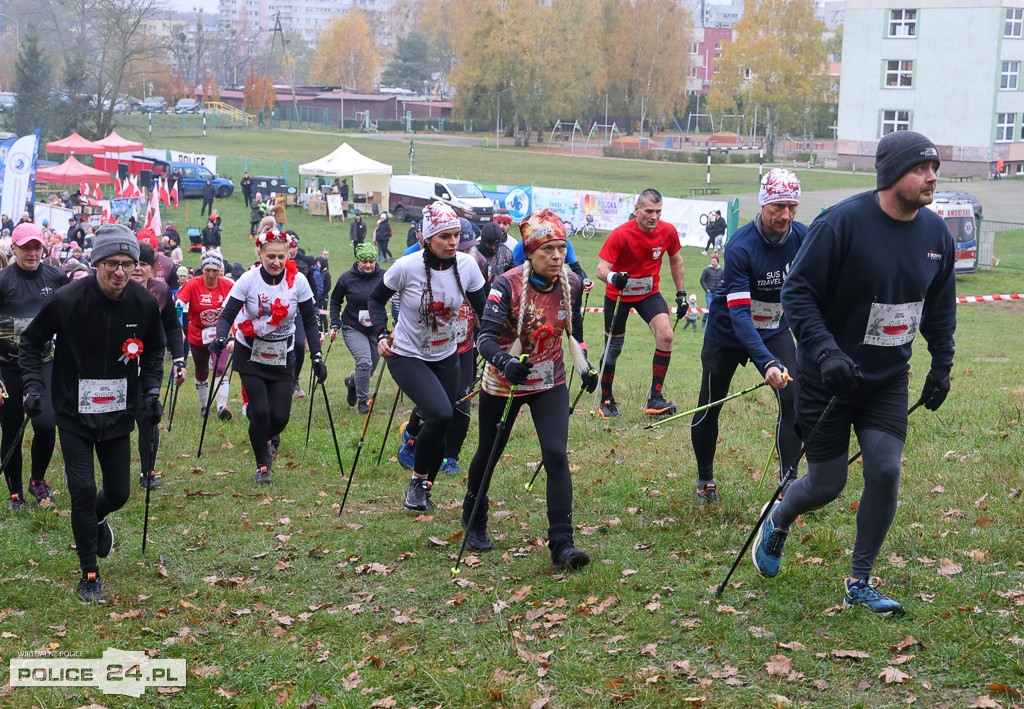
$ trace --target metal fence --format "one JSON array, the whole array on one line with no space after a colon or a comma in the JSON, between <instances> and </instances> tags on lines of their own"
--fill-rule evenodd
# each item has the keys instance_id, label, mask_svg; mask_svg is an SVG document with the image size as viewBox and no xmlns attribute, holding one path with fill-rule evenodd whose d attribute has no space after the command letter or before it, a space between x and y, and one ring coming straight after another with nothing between
<instances>
[{"instance_id":1,"label":"metal fence","mask_svg":"<svg viewBox=\"0 0 1024 709\"><path fill-rule=\"evenodd\" d=\"M1024 270L1024 223L982 220L979 225L978 258L978 267L983 269L998 268L1007 268Z\"/></svg>"}]
</instances>

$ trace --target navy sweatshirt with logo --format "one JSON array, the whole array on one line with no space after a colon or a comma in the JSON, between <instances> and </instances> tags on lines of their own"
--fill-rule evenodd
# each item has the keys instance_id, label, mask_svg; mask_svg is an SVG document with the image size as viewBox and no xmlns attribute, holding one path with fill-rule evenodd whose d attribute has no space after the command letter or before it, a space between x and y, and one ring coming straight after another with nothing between
<instances>
[{"instance_id":1,"label":"navy sweatshirt with logo","mask_svg":"<svg viewBox=\"0 0 1024 709\"><path fill-rule=\"evenodd\" d=\"M777 246L769 245L759 233L753 220L733 234L726 248L724 275L709 305L709 316L705 338L719 346L744 350L761 372L774 359L769 340L775 336L789 332L789 326L779 307L783 282L792 262L807 234L807 226L793 221L790 233L784 244Z\"/></svg>"},{"instance_id":2,"label":"navy sweatshirt with logo","mask_svg":"<svg viewBox=\"0 0 1024 709\"><path fill-rule=\"evenodd\" d=\"M899 343L919 331L926 339L934 368L949 371L953 360L956 305L953 240L943 220L929 209L920 209L914 218L905 222L886 215L879 205L877 191L869 191L847 199L822 213L813 222L782 289L782 303L798 343L798 359L802 373L820 380L818 360L826 350L839 348L860 365L865 384L876 384L907 373L912 350L910 341ZM904 324L889 325L893 313L906 313Z\"/></svg>"}]
</instances>

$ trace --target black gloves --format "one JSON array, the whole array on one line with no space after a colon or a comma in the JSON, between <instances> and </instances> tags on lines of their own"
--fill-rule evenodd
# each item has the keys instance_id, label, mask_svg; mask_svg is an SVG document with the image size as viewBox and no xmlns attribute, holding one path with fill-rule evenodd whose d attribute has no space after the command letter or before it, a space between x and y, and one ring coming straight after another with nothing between
<instances>
[{"instance_id":1,"label":"black gloves","mask_svg":"<svg viewBox=\"0 0 1024 709\"><path fill-rule=\"evenodd\" d=\"M583 388L589 393L593 393L596 389L599 383L599 372L588 365L588 371L585 373L580 375Z\"/></svg>"},{"instance_id":2,"label":"black gloves","mask_svg":"<svg viewBox=\"0 0 1024 709\"><path fill-rule=\"evenodd\" d=\"M845 353L838 349L827 350L819 357L818 361L824 386L833 396L838 396L852 392L858 385L862 377L859 366L854 363Z\"/></svg>"},{"instance_id":3,"label":"black gloves","mask_svg":"<svg viewBox=\"0 0 1024 709\"><path fill-rule=\"evenodd\" d=\"M921 396L921 400L926 408L932 411L937 410L945 400L950 390L950 379L948 370L931 368L926 377Z\"/></svg>"},{"instance_id":4,"label":"black gloves","mask_svg":"<svg viewBox=\"0 0 1024 709\"><path fill-rule=\"evenodd\" d=\"M227 338L219 336L210 344L210 350L215 357L219 357L221 353L225 350L228 344Z\"/></svg>"},{"instance_id":5,"label":"black gloves","mask_svg":"<svg viewBox=\"0 0 1024 709\"><path fill-rule=\"evenodd\" d=\"M684 290L677 291L675 300L679 311L677 312L681 312L685 309L688 309L687 296L687 292Z\"/></svg>"},{"instance_id":6,"label":"black gloves","mask_svg":"<svg viewBox=\"0 0 1024 709\"><path fill-rule=\"evenodd\" d=\"M502 365L502 374L512 385L520 385L525 383L533 366L531 362L521 361L517 358L509 356L511 358Z\"/></svg>"},{"instance_id":7,"label":"black gloves","mask_svg":"<svg viewBox=\"0 0 1024 709\"><path fill-rule=\"evenodd\" d=\"M620 290L625 289L628 284L629 278L629 274L624 272L618 272L611 275L609 279L610 283L616 288Z\"/></svg>"},{"instance_id":8,"label":"black gloves","mask_svg":"<svg viewBox=\"0 0 1024 709\"><path fill-rule=\"evenodd\" d=\"M23 410L26 415L33 418L43 413L43 407L42 396L38 389L34 387L27 387L24 391L24 395ZM947 380L947 390L948 388L948 378Z\"/></svg>"},{"instance_id":9,"label":"black gloves","mask_svg":"<svg viewBox=\"0 0 1024 709\"><path fill-rule=\"evenodd\" d=\"M163 407L159 399L160 389L154 389L145 393L143 399L143 419L149 426L155 426L159 424L163 413Z\"/></svg>"},{"instance_id":10,"label":"black gloves","mask_svg":"<svg viewBox=\"0 0 1024 709\"><path fill-rule=\"evenodd\" d=\"M178 358L173 360L172 367L172 376L176 378L184 376L184 371L186 367L186 360L183 358Z\"/></svg>"},{"instance_id":11,"label":"black gloves","mask_svg":"<svg viewBox=\"0 0 1024 709\"><path fill-rule=\"evenodd\" d=\"M321 352L317 352L311 356L311 364L316 381L322 384L327 378L328 373Z\"/></svg>"}]
</instances>

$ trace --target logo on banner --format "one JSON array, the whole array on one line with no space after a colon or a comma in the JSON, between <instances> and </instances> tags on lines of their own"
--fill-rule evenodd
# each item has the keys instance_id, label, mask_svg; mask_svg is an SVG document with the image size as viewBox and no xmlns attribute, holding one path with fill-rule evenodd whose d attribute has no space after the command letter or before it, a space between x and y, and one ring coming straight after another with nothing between
<instances>
[{"instance_id":1,"label":"logo on banner","mask_svg":"<svg viewBox=\"0 0 1024 709\"><path fill-rule=\"evenodd\" d=\"M514 221L520 222L526 219L529 215L530 197L523 189L517 187L511 190L505 197L505 207Z\"/></svg>"}]
</instances>

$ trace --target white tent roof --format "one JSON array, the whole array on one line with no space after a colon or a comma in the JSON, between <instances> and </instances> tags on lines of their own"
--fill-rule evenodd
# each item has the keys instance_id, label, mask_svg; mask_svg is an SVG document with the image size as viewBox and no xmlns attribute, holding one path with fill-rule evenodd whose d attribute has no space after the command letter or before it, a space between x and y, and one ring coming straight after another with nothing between
<instances>
[{"instance_id":1,"label":"white tent roof","mask_svg":"<svg viewBox=\"0 0 1024 709\"><path fill-rule=\"evenodd\" d=\"M312 162L299 165L299 175L306 175L334 177L366 175L392 175L392 166L374 160L363 155L346 143L342 143L338 148L328 155Z\"/></svg>"}]
</instances>

